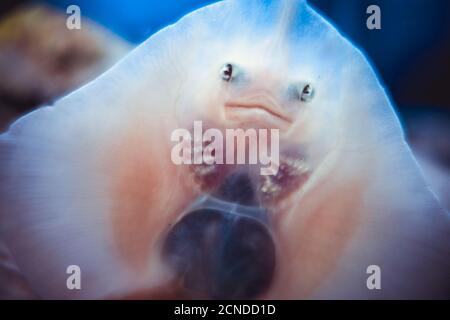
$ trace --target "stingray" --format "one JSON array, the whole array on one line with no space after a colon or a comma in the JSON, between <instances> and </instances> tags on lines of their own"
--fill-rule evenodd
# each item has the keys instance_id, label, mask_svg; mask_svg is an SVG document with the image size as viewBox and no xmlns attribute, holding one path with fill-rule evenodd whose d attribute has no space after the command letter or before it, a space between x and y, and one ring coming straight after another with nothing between
<instances>
[{"instance_id":1,"label":"stingray","mask_svg":"<svg viewBox=\"0 0 450 320\"><path fill-rule=\"evenodd\" d=\"M449 296L450 218L428 186L404 136L401 125L386 92L371 65L360 51L304 1L220 1L195 11L150 37L116 65L93 81L50 105L42 107L16 121L1 137L0 173L2 210L0 234L32 289L42 298L239 298L258 299L371 298L444 298ZM256 165L176 165L171 160L171 133L180 128L192 128L194 121L202 121L204 127L222 131L229 128L278 129L280 134L279 169L275 175L261 176ZM81 290L68 290L66 269L75 264L81 269ZM369 290L367 282L372 265L380 268L381 289Z\"/></svg>"}]
</instances>

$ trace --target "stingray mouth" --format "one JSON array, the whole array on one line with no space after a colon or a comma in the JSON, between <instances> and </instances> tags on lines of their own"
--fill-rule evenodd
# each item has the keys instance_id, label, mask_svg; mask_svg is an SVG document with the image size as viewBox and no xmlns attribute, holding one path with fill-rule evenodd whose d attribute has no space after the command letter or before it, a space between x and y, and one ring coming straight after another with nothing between
<instances>
[{"instance_id":1,"label":"stingray mouth","mask_svg":"<svg viewBox=\"0 0 450 320\"><path fill-rule=\"evenodd\" d=\"M269 103L235 102L227 102L225 105L225 112L228 118L235 120L247 120L245 119L267 122L276 122L282 126L289 125L294 121L292 119L281 111L279 107Z\"/></svg>"},{"instance_id":2,"label":"stingray mouth","mask_svg":"<svg viewBox=\"0 0 450 320\"><path fill-rule=\"evenodd\" d=\"M297 150L288 152L284 151L280 155L276 165L278 169L275 175L257 175L256 191L261 202L266 205L272 207L278 206L281 202L297 192L299 192L310 179L314 172L312 165L307 154ZM229 174L239 166L233 165L205 164L191 166L190 171L193 184L202 192L209 192L218 188L224 181ZM250 171L251 166L241 165L241 169Z\"/></svg>"}]
</instances>

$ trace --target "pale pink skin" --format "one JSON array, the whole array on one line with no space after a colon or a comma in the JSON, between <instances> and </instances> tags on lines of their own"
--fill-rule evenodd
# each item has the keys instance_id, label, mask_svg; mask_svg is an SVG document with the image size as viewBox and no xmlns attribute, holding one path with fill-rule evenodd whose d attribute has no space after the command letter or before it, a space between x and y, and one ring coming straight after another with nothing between
<instances>
[{"instance_id":1,"label":"pale pink skin","mask_svg":"<svg viewBox=\"0 0 450 320\"><path fill-rule=\"evenodd\" d=\"M6 202L11 209L1 220L2 232L21 269L40 296L54 298L161 298L182 297L179 285L161 258L160 249L166 233L193 200L203 192L196 184L189 166L175 166L171 161L171 132L178 128L189 128L195 120L202 120L206 126L220 128L280 128L282 152L294 151L303 155L310 171L309 178L281 201L272 203L270 219L278 253L275 278L270 289L260 299L418 297L442 296L448 276L449 222L426 183L406 143L398 120L382 87L364 56L300 0L298 10L316 22L294 38L285 36L294 25L286 14L295 8L287 7L278 22L270 12L283 8L277 0L267 9L261 9L256 1L226 1L199 11L152 37L100 78L59 101L52 107L42 108L18 121L1 139L6 151L0 159L7 186ZM311 83L317 92L309 104L286 99L285 92L290 83ZM85 288L80 291L67 291L65 268L70 264L79 264L85 275ZM220 78L221 67L228 62L236 63L249 78L240 85L225 83ZM382 266L384 291L370 293L366 286L366 267L373 264ZM266 30L248 17L246 9L266 15L272 24Z\"/></svg>"}]
</instances>

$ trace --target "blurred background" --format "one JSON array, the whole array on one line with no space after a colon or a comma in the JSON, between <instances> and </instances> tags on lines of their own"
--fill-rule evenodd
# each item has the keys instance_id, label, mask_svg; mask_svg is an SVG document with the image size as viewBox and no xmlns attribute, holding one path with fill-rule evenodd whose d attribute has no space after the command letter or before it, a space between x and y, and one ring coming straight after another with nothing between
<instances>
[{"instance_id":1,"label":"blurred background","mask_svg":"<svg viewBox=\"0 0 450 320\"><path fill-rule=\"evenodd\" d=\"M163 27L176 21L186 13L215 1L195 0L48 0L34 1L0 0L0 132L4 131L13 120L41 105L49 103L93 79L111 66L135 46ZM450 207L450 0L310 0L309 2L320 11L357 45L364 50L378 71L394 102L413 150L417 156L428 180L446 208ZM8 286L0 286L0 298L21 298L33 296L18 270L14 268L6 248L0 244L0 283L8 283ZM382 30L368 30L366 26L366 8L373 3L381 8ZM66 27L67 9L71 5L78 5L81 9L82 30L70 30Z\"/></svg>"}]
</instances>

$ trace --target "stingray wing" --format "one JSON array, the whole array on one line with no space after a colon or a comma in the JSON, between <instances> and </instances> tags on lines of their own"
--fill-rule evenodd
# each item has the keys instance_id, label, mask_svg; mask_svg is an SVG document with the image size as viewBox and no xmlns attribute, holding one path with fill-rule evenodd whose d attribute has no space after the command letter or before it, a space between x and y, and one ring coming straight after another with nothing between
<instances>
[{"instance_id":1,"label":"stingray wing","mask_svg":"<svg viewBox=\"0 0 450 320\"><path fill-rule=\"evenodd\" d=\"M269 297L302 298L429 298L436 297L445 298L449 296L450 238L450 222L448 213L443 209L427 184L417 163L405 140L399 120L385 91L369 63L362 53L312 10L308 10L300 19L307 21L326 34L327 47L339 49L339 57L344 57L344 64L338 78L342 87L338 102L336 141L334 148L317 170L313 179L293 201L295 205L282 219L280 230L280 242L283 248L280 260L280 272ZM382 277L382 290L369 290L367 286L367 268L373 265L380 266ZM328 55L334 55L330 49Z\"/></svg>"},{"instance_id":2,"label":"stingray wing","mask_svg":"<svg viewBox=\"0 0 450 320\"><path fill-rule=\"evenodd\" d=\"M171 166L169 148L171 128L176 127L174 106L178 96L183 74L177 63L178 48L170 47L174 43L186 44L189 20L161 31L132 52L119 63L97 79L58 101L54 105L42 107L18 120L0 138L1 235L12 252L19 266L37 293L44 297L78 297L89 298L102 296L132 289L146 282L151 287L157 269L150 266L158 263L152 254L161 224L166 223L169 215L182 201L182 196L173 201L172 194L177 193L177 171ZM68 290L66 286L67 268L71 265L78 265L82 272L82 290Z\"/></svg>"}]
</instances>

